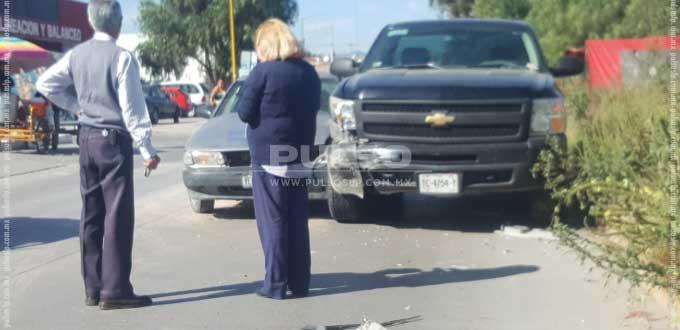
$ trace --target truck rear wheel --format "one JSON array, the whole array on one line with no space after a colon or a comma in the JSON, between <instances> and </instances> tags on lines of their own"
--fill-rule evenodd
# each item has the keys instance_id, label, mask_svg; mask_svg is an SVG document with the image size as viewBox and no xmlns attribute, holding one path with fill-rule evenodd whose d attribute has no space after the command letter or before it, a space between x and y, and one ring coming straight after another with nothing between
<instances>
[{"instance_id":1,"label":"truck rear wheel","mask_svg":"<svg viewBox=\"0 0 680 330\"><path fill-rule=\"evenodd\" d=\"M340 194L334 191L332 187L328 187L328 207L332 218L341 223L354 223L362 221L364 213L364 201L357 196Z\"/></svg>"}]
</instances>

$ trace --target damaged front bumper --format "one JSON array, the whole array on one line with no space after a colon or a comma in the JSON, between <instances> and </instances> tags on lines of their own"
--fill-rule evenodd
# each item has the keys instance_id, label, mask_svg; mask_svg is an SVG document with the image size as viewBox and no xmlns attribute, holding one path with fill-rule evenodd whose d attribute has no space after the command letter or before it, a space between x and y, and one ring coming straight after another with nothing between
<instances>
[{"instance_id":1,"label":"damaged front bumper","mask_svg":"<svg viewBox=\"0 0 680 330\"><path fill-rule=\"evenodd\" d=\"M506 143L441 145L429 144L415 144L393 145L370 142L359 142L346 139L339 143L334 144L327 149L328 165L328 180L336 192L363 198L368 190L382 194L413 192L421 192L419 185L419 175L424 174L457 174L460 179L460 192L451 195L492 193L536 190L542 188L542 182L533 178L530 172L540 152L546 148L548 143L546 137L530 137L527 141ZM566 148L566 137L562 135L554 135L559 145Z\"/></svg>"}]
</instances>

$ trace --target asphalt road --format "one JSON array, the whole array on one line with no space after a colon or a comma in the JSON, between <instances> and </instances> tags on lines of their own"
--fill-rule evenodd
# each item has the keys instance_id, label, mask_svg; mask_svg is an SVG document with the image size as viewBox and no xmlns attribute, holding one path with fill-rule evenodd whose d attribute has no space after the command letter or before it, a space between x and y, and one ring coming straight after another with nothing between
<instances>
[{"instance_id":1,"label":"asphalt road","mask_svg":"<svg viewBox=\"0 0 680 330\"><path fill-rule=\"evenodd\" d=\"M140 156L136 156L136 207L137 215L133 278L137 293L154 295L156 305L144 309L106 312L84 306L79 256L78 227L80 204L76 145L64 146L57 154L40 156L28 151L10 154L11 249L4 267L10 290L1 295L2 324L20 329L300 329L306 326L324 326L330 329L353 329L365 318L389 324L389 329L596 329L669 329L663 308L652 300L640 301L636 290L630 291L626 284L612 281L605 287L602 273L579 261L573 253L553 241L510 237L493 232L504 224L526 223L524 213L509 199L487 198L449 200L407 196L407 213L404 220L381 219L369 224L342 225L330 220L322 206L315 206L311 223L313 268L312 293L310 298L281 301L264 300L252 294L263 274L263 258L250 204L220 201L214 215L195 215L190 210L181 178L183 144L203 120L190 118L177 126L164 121L154 129L154 142L162 152L163 164L150 178L144 179Z\"/></svg>"}]
</instances>

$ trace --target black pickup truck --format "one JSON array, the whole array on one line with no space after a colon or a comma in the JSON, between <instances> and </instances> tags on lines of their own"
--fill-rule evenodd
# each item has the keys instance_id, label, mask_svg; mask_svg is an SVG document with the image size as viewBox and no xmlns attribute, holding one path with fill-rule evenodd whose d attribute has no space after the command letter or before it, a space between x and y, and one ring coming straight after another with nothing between
<instances>
[{"instance_id":1,"label":"black pickup truck","mask_svg":"<svg viewBox=\"0 0 680 330\"><path fill-rule=\"evenodd\" d=\"M407 192L449 197L464 194L530 191L540 189L542 185L531 178L530 169L551 135L564 145L566 121L563 97L557 88L553 78L577 74L583 72L583 61L563 57L556 68L549 68L532 28L526 22L505 20L458 19L394 24L384 27L361 65L349 59L338 59L332 63L331 72L344 79L336 89L330 101L333 118L331 125L332 143L328 150L329 202L330 213L337 221L348 222L361 220L368 205L386 205L392 210L400 208L401 194Z\"/></svg>"}]
</instances>

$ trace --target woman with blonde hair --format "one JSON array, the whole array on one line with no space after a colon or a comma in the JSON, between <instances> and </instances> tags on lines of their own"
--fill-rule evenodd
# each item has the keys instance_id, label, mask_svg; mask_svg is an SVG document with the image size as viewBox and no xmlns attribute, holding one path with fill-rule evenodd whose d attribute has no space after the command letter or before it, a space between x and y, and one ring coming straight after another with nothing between
<instances>
[{"instance_id":1,"label":"woman with blonde hair","mask_svg":"<svg viewBox=\"0 0 680 330\"><path fill-rule=\"evenodd\" d=\"M259 296L276 299L286 299L288 290L293 297L305 297L309 291L311 260L308 221L308 200L307 179L312 173L301 161L309 158L307 154L313 145L316 132L316 118L320 105L321 83L315 69L303 59L303 52L291 30L287 24L277 19L269 19L260 25L255 34L255 47L259 62L249 75L244 88L242 100L237 109L241 120L248 124L247 134L253 169L253 194L257 226L264 253L266 274L263 284L256 292Z\"/></svg>"}]
</instances>

